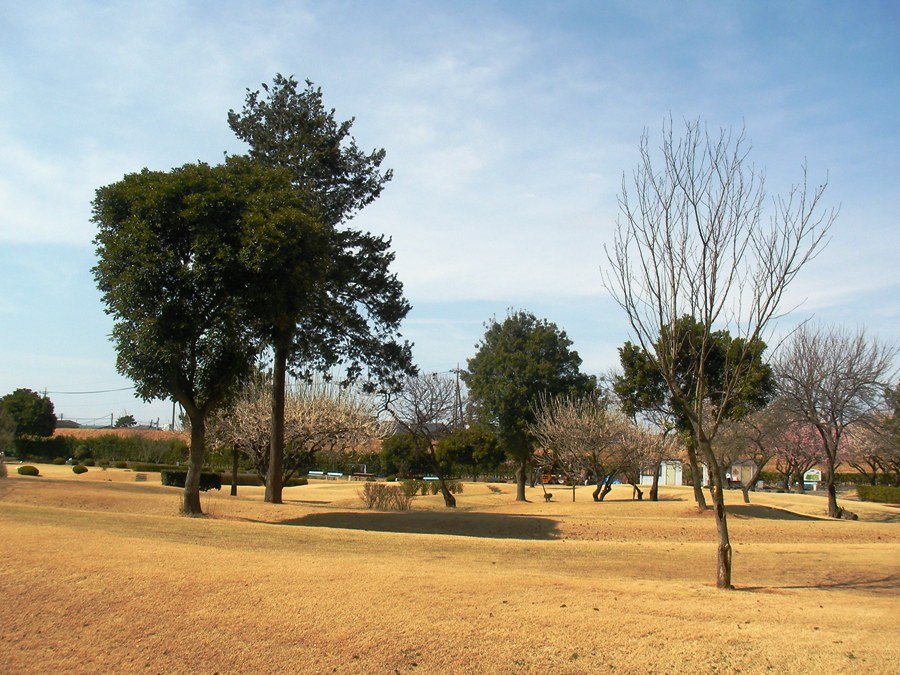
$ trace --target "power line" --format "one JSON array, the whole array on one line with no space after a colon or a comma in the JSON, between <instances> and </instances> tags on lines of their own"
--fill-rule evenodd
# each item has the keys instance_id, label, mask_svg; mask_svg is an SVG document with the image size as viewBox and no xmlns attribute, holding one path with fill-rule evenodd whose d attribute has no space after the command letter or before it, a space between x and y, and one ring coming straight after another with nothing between
<instances>
[{"instance_id":1,"label":"power line","mask_svg":"<svg viewBox=\"0 0 900 675\"><path fill-rule=\"evenodd\" d=\"M45 394L60 394L73 395L94 394L126 391L135 389L137 387L133 386L123 388L102 390L88 391L46 391Z\"/></svg>"}]
</instances>

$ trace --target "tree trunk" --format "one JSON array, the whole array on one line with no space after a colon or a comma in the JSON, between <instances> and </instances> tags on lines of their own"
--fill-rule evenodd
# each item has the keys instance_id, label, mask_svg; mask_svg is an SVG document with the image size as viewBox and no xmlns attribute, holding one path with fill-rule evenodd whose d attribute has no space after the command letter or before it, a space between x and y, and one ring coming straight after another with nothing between
<instances>
[{"instance_id":1,"label":"tree trunk","mask_svg":"<svg viewBox=\"0 0 900 675\"><path fill-rule=\"evenodd\" d=\"M596 482L596 488L592 493L592 497L595 502L601 502L600 495L601 491L603 487L603 479L598 476Z\"/></svg>"},{"instance_id":2,"label":"tree trunk","mask_svg":"<svg viewBox=\"0 0 900 675\"><path fill-rule=\"evenodd\" d=\"M516 497L516 501L526 501L525 491L527 475L526 476L527 466L527 459L522 459L516 470L517 490Z\"/></svg>"},{"instance_id":3,"label":"tree trunk","mask_svg":"<svg viewBox=\"0 0 900 675\"><path fill-rule=\"evenodd\" d=\"M746 485L742 486L743 497L744 503L750 503L749 492L755 488L762 470L758 464L752 475L750 481Z\"/></svg>"},{"instance_id":4,"label":"tree trunk","mask_svg":"<svg viewBox=\"0 0 900 675\"><path fill-rule=\"evenodd\" d=\"M659 476L662 464L662 462L658 462L655 467L653 479L651 487L649 494L649 501L657 502L658 500Z\"/></svg>"},{"instance_id":5,"label":"tree trunk","mask_svg":"<svg viewBox=\"0 0 900 675\"><path fill-rule=\"evenodd\" d=\"M287 351L283 345L276 345L275 350L273 368L273 385L270 453L264 501L277 504L282 504L283 472L284 436L285 386Z\"/></svg>"},{"instance_id":6,"label":"tree trunk","mask_svg":"<svg viewBox=\"0 0 900 675\"><path fill-rule=\"evenodd\" d=\"M636 495L638 501L643 501L643 493L640 489L637 483L632 483L633 491L632 499L634 499Z\"/></svg>"},{"instance_id":7,"label":"tree trunk","mask_svg":"<svg viewBox=\"0 0 900 675\"><path fill-rule=\"evenodd\" d=\"M233 449L232 481L230 493L231 496L237 496L237 483L239 464L239 452L236 446Z\"/></svg>"},{"instance_id":8,"label":"tree trunk","mask_svg":"<svg viewBox=\"0 0 900 675\"><path fill-rule=\"evenodd\" d=\"M446 508L454 508L457 506L455 497L448 489L444 478L441 473L436 472L438 479L440 490L444 499Z\"/></svg>"},{"instance_id":9,"label":"tree trunk","mask_svg":"<svg viewBox=\"0 0 900 675\"><path fill-rule=\"evenodd\" d=\"M717 588L721 589L730 590L734 588L731 582L732 562L732 551L727 524L727 520L724 502L724 493L721 474L709 441L700 441L700 446L710 468L711 491L713 502L718 537L717 558Z\"/></svg>"},{"instance_id":10,"label":"tree trunk","mask_svg":"<svg viewBox=\"0 0 900 675\"><path fill-rule=\"evenodd\" d=\"M835 480L835 462L833 461L830 453L828 453L827 483L828 501L828 516L834 518L841 518L842 514L842 509L837 504Z\"/></svg>"},{"instance_id":11,"label":"tree trunk","mask_svg":"<svg viewBox=\"0 0 900 675\"><path fill-rule=\"evenodd\" d=\"M604 501L605 497L611 490L611 486L613 479L612 473L603 479L598 481L597 488L594 493L594 500L598 502Z\"/></svg>"},{"instance_id":12,"label":"tree trunk","mask_svg":"<svg viewBox=\"0 0 900 675\"><path fill-rule=\"evenodd\" d=\"M801 494L805 494L805 486L803 478L804 472L799 471L795 473L795 478L797 482L797 493Z\"/></svg>"},{"instance_id":13,"label":"tree trunk","mask_svg":"<svg viewBox=\"0 0 900 675\"><path fill-rule=\"evenodd\" d=\"M697 505L700 510L705 510L708 508L702 487L703 474L697 457L695 445L693 440L689 440L686 445L689 462L691 467L692 475L693 491Z\"/></svg>"},{"instance_id":14,"label":"tree trunk","mask_svg":"<svg viewBox=\"0 0 900 675\"><path fill-rule=\"evenodd\" d=\"M189 453L189 460L185 483L181 512L187 515L202 515L199 492L200 477L204 460L205 444L205 414L199 413L190 417L191 427L191 443Z\"/></svg>"}]
</instances>

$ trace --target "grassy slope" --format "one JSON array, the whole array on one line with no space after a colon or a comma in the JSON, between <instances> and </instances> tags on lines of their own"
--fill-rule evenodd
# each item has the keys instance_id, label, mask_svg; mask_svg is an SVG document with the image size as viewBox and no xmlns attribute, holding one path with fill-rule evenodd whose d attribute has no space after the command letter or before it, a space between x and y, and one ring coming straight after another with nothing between
<instances>
[{"instance_id":1,"label":"grassy slope","mask_svg":"<svg viewBox=\"0 0 900 675\"><path fill-rule=\"evenodd\" d=\"M900 660L898 582L900 575L900 528L890 507L854 503L865 522L836 522L815 518L825 503L813 496L755 495L752 508L735 503L732 520L737 593L714 590L714 521L691 508L687 489L667 489L661 503L631 503L626 488L616 489L611 502L595 505L583 489L573 505L561 490L553 503L514 504L510 486L467 485L456 513L439 508L439 497L417 498L414 512L381 514L359 510L358 485L325 482L286 490L287 505L263 505L259 488L241 488L241 496L206 495L203 504L213 518L188 519L177 516L178 490L130 481L128 472L95 471L76 478L67 467L41 467L45 478L12 477L2 483L0 600L3 672L65 670L238 671L376 671L412 669L466 671L568 671L803 670L892 672Z\"/></svg>"}]
</instances>

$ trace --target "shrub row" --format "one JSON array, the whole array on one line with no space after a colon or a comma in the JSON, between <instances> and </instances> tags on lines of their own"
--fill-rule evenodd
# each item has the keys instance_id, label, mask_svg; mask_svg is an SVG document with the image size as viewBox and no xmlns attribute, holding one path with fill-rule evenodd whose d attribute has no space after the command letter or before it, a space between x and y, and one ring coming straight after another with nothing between
<instances>
[{"instance_id":1,"label":"shrub row","mask_svg":"<svg viewBox=\"0 0 900 675\"><path fill-rule=\"evenodd\" d=\"M166 470L161 472L161 481L163 485L184 488L186 479L187 471L171 470ZM220 474L211 472L201 472L199 489L206 492L210 489L215 489L220 490L222 485L222 478Z\"/></svg>"},{"instance_id":2,"label":"shrub row","mask_svg":"<svg viewBox=\"0 0 900 675\"><path fill-rule=\"evenodd\" d=\"M861 485L857 490L859 498L862 500L883 503L896 504L900 504L900 487Z\"/></svg>"},{"instance_id":3,"label":"shrub row","mask_svg":"<svg viewBox=\"0 0 900 675\"><path fill-rule=\"evenodd\" d=\"M173 465L179 461L183 462L187 457L188 446L182 439L156 440L137 435L131 436L119 436L115 434L104 434L86 438L61 435L48 438L24 438L15 440L15 454L22 458L30 457L45 461L53 461L58 458L64 460L70 457L81 460L87 458L125 461L169 463Z\"/></svg>"},{"instance_id":4,"label":"shrub row","mask_svg":"<svg viewBox=\"0 0 900 675\"><path fill-rule=\"evenodd\" d=\"M406 511L410 509L412 495L407 494L401 487L384 483L366 482L360 492L360 496L367 509Z\"/></svg>"},{"instance_id":5,"label":"shrub row","mask_svg":"<svg viewBox=\"0 0 900 675\"><path fill-rule=\"evenodd\" d=\"M411 497L420 494L425 497L427 494L436 495L440 492L440 485L438 480L431 481L408 479L401 482L401 488L405 494ZM463 485L461 481L453 479L449 479L444 481L450 494L459 494L463 492Z\"/></svg>"}]
</instances>

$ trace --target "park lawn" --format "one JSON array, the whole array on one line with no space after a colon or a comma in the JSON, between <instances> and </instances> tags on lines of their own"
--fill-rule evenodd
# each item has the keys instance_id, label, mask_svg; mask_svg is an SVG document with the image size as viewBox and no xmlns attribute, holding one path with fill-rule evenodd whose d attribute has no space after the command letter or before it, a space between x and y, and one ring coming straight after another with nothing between
<instances>
[{"instance_id":1,"label":"park lawn","mask_svg":"<svg viewBox=\"0 0 900 675\"><path fill-rule=\"evenodd\" d=\"M604 504L592 503L589 488L579 488L573 505L570 492L554 487L554 501L545 504L539 487L529 492L532 503L514 504L512 485L466 484L457 511L443 510L439 497L417 497L410 513L380 513L362 510L357 484L321 481L285 490L285 505L264 505L260 488L241 488L237 498L215 492L202 496L207 519L178 516L179 490L153 482L136 483L128 471L95 469L76 477L69 467L41 466L41 478L11 477L0 484L3 566L0 570L0 656L3 672L93 671L206 672L265 671L321 672L450 671L458 672L753 671L896 672L900 657L900 525L894 507L853 502L861 522L823 520L824 500L817 496L754 494L752 506L742 506L739 492L730 493L736 592L715 590L715 522L692 507L689 488L663 488L661 503L631 502L629 488L617 487Z\"/></svg>"}]
</instances>

